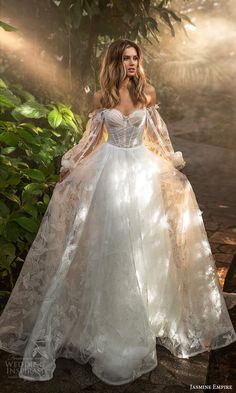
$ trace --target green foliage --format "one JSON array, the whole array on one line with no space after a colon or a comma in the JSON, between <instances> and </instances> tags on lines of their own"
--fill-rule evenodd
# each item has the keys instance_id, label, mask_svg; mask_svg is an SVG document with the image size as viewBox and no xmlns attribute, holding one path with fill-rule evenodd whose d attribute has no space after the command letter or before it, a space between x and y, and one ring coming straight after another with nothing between
<instances>
[{"instance_id":1,"label":"green foliage","mask_svg":"<svg viewBox=\"0 0 236 393\"><path fill-rule=\"evenodd\" d=\"M16 31L17 31L17 28L13 27L13 26L6 23L2 21L0 21L0 27L4 29L4 30L9 32Z\"/></svg>"},{"instance_id":2,"label":"green foliage","mask_svg":"<svg viewBox=\"0 0 236 393\"><path fill-rule=\"evenodd\" d=\"M47 208L54 186L58 179L58 170L57 161L66 150L79 141L82 130L82 122L79 115L74 115L70 108L62 103L43 105L36 100L33 96L16 85L8 86L6 82L0 79L0 109L1 113L0 128L0 251L0 276L3 281L6 290L0 292L0 296L9 295L9 290L13 289L15 279L19 270L19 264L23 262L38 230L42 218Z\"/></svg>"}]
</instances>

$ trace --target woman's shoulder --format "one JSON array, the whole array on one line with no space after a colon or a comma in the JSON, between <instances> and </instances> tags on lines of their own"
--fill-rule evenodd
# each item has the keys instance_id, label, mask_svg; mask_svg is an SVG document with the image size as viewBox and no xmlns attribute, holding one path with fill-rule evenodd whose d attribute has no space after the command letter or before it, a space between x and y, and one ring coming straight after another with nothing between
<instances>
[{"instance_id":1,"label":"woman's shoulder","mask_svg":"<svg viewBox=\"0 0 236 393\"><path fill-rule=\"evenodd\" d=\"M102 96L102 92L103 91L99 90L95 92L93 96L93 105L94 109L98 109L102 108L101 101Z\"/></svg>"},{"instance_id":2,"label":"woman's shoulder","mask_svg":"<svg viewBox=\"0 0 236 393\"><path fill-rule=\"evenodd\" d=\"M157 99L156 90L154 86L150 84L146 83L148 84L145 85L144 92L147 97L148 101L148 106L151 106L156 104Z\"/></svg>"},{"instance_id":3,"label":"woman's shoulder","mask_svg":"<svg viewBox=\"0 0 236 393\"><path fill-rule=\"evenodd\" d=\"M147 82L144 88L145 92L150 93L152 93L156 91L154 86L148 83Z\"/></svg>"}]
</instances>

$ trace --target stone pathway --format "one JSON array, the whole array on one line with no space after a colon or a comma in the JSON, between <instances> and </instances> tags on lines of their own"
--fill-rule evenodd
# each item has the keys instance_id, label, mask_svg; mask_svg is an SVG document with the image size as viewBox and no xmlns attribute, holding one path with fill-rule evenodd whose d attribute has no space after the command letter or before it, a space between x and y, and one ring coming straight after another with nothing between
<instances>
[{"instance_id":1,"label":"stone pathway","mask_svg":"<svg viewBox=\"0 0 236 393\"><path fill-rule=\"evenodd\" d=\"M123 393L189 393L189 384L195 384L204 383L208 364L208 353L198 355L189 359L177 359L170 355L168 351L158 345L157 350L159 364L155 370L144 375L132 383L116 386L107 385L101 381L92 373L91 368L88 364L81 366L72 360L64 359L57 359L53 379L46 382L35 382L25 381L17 377L20 365L21 358L1 351L0 363L1 379L1 393L33 393L51 393L62 393L97 392L108 393L112 392ZM12 373L7 374L7 365L13 364L15 360L15 367L12 367ZM194 390L196 393L200 390Z\"/></svg>"},{"instance_id":2,"label":"stone pathway","mask_svg":"<svg viewBox=\"0 0 236 393\"><path fill-rule=\"evenodd\" d=\"M32 382L21 380L17 376L20 365L19 357L0 350L1 389L0 393L31 393L32 389L36 393L62 393L97 392L108 393L112 392L123 393L186 393L190 391L190 384L202 385L206 383L209 359L209 353L205 352L189 359L180 359L173 356L163 347L157 346L158 365L156 369L144 375L132 383L119 386L113 386L103 383L92 373L90 365L81 366L72 360L64 359L57 360L53 379L47 382ZM193 186L200 208L203 212L203 218L215 259L222 288L225 277L236 250L236 184L234 176L234 171L236 152L207 145L191 142L178 137L172 137L175 150L181 150L187 163L184 171ZM16 363L11 370L7 368L14 359ZM194 392L202 392L203 390L194 389Z\"/></svg>"}]
</instances>

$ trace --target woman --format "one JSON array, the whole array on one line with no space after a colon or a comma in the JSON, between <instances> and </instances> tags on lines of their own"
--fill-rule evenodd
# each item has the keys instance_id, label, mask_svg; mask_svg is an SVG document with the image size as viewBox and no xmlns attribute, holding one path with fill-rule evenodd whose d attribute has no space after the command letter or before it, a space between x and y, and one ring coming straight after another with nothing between
<instances>
[{"instance_id":1,"label":"woman","mask_svg":"<svg viewBox=\"0 0 236 393\"><path fill-rule=\"evenodd\" d=\"M104 382L115 385L130 382L157 366L156 342L168 348L175 357L188 358L202 352L228 345L235 341L236 337L219 283L214 262L201 215L193 190L187 178L180 170L185 164L181 152L174 152L166 127L157 110L155 89L147 83L142 65L142 53L138 45L128 40L117 40L108 47L102 64L100 76L101 90L94 95L94 110L89 116L85 134L79 143L63 156L60 180L56 186L36 237L30 249L17 282L0 320L1 349L24 356L19 374L22 379L44 381L53 378L56 357L72 358L82 364L88 362L92 365L92 371Z\"/></svg>"}]
</instances>

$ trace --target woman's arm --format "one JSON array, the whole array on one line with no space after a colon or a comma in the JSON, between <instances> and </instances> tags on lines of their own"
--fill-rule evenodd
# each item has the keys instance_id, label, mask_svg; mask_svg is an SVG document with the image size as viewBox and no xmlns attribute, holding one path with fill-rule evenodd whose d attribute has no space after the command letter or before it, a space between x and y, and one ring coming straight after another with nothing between
<instances>
[{"instance_id":1,"label":"woman's arm","mask_svg":"<svg viewBox=\"0 0 236 393\"><path fill-rule=\"evenodd\" d=\"M63 164L61 166L59 182L61 182L68 176L75 166L91 152L92 152L99 143L100 142L102 133L101 134L102 122L101 111L98 109L101 109L101 105L100 101L101 95L100 90L94 94L93 99L93 112L88 115L89 119L86 125L86 129L83 135L78 144L74 146L68 151L63 155L61 163Z\"/></svg>"},{"instance_id":2,"label":"woman's arm","mask_svg":"<svg viewBox=\"0 0 236 393\"><path fill-rule=\"evenodd\" d=\"M96 109L100 109L102 108L101 104L101 100L102 94L101 90L98 90L98 91L94 93L93 98L93 111L98 110Z\"/></svg>"},{"instance_id":3,"label":"woman's arm","mask_svg":"<svg viewBox=\"0 0 236 393\"><path fill-rule=\"evenodd\" d=\"M147 123L147 133L149 141L151 144L154 151L173 163L174 166L179 170L183 168L186 164L180 151L175 152L172 143L170 139L168 130L166 125L162 118L157 109L160 107L156 103L157 98L155 88L149 84L148 91L149 103L147 108L149 115Z\"/></svg>"},{"instance_id":4,"label":"woman's arm","mask_svg":"<svg viewBox=\"0 0 236 393\"><path fill-rule=\"evenodd\" d=\"M147 107L149 107L155 105L157 100L157 96L155 87L150 84L147 84L145 90L145 94L147 97L148 102Z\"/></svg>"}]
</instances>

